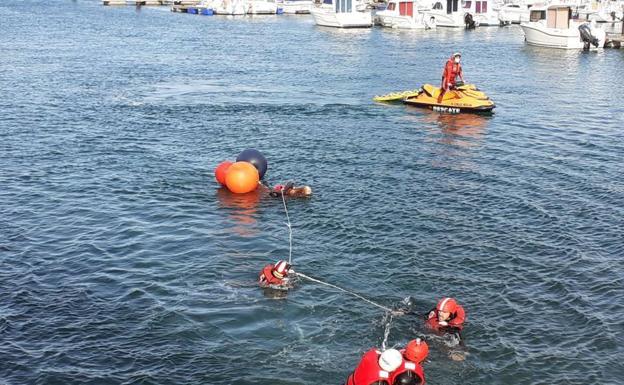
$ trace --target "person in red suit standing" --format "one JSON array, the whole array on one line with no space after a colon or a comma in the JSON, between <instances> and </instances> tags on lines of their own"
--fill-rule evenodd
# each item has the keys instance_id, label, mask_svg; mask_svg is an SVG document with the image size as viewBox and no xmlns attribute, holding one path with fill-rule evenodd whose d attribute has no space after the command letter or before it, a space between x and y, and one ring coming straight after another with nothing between
<instances>
[{"instance_id":1,"label":"person in red suit standing","mask_svg":"<svg viewBox=\"0 0 624 385\"><path fill-rule=\"evenodd\" d=\"M442 81L440 93L437 100L438 103L441 103L444 95L446 92L455 88L456 88L456 80L458 76L462 82L464 81L463 76L463 72L461 64L461 53L456 52L449 58L445 65L442 77Z\"/></svg>"}]
</instances>

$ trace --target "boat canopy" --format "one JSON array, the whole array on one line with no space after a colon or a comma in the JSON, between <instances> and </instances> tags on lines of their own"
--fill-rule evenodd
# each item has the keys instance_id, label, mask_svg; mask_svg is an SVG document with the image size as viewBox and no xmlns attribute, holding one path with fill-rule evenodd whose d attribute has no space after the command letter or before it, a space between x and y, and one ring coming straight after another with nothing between
<instances>
[{"instance_id":1,"label":"boat canopy","mask_svg":"<svg viewBox=\"0 0 624 385\"><path fill-rule=\"evenodd\" d=\"M547 28L565 29L569 28L569 21L571 18L571 7L567 6L556 5L548 7L547 14Z\"/></svg>"}]
</instances>

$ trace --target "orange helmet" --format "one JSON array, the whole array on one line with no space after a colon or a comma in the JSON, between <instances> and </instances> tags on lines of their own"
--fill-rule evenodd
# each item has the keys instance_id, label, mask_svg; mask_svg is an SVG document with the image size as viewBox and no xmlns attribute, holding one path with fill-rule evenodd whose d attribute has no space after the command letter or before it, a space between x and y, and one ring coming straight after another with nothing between
<instances>
[{"instance_id":1,"label":"orange helmet","mask_svg":"<svg viewBox=\"0 0 624 385\"><path fill-rule=\"evenodd\" d=\"M442 298L438 303L436 309L438 312L442 312L455 313L457 309L457 303L455 299L454 298L446 297L447 298Z\"/></svg>"},{"instance_id":2,"label":"orange helmet","mask_svg":"<svg viewBox=\"0 0 624 385\"><path fill-rule=\"evenodd\" d=\"M288 270L290 269L291 265L285 261L280 260L275 263L272 273L275 277L281 279L288 275Z\"/></svg>"},{"instance_id":3,"label":"orange helmet","mask_svg":"<svg viewBox=\"0 0 624 385\"><path fill-rule=\"evenodd\" d=\"M419 338L411 341L407 344L404 355L406 359L413 362L418 363L422 362L428 355L429 349L427 343Z\"/></svg>"}]
</instances>

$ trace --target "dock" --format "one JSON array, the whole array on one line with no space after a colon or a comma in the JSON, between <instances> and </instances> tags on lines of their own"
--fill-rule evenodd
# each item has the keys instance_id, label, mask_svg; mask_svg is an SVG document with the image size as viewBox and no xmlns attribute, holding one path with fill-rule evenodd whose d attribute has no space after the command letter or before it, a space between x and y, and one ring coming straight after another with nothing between
<instances>
[{"instance_id":1,"label":"dock","mask_svg":"<svg viewBox=\"0 0 624 385\"><path fill-rule=\"evenodd\" d=\"M202 0L102 0L102 5L107 6L173 6L185 6L189 7L198 5Z\"/></svg>"}]
</instances>

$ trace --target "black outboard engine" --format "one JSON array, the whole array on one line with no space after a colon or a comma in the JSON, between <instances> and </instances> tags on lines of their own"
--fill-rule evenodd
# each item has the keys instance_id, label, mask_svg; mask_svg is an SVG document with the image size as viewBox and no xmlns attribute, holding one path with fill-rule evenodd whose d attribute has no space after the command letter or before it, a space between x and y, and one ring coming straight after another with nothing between
<instances>
[{"instance_id":1,"label":"black outboard engine","mask_svg":"<svg viewBox=\"0 0 624 385\"><path fill-rule=\"evenodd\" d=\"M590 25L586 23L581 25L578 28L580 33L581 39L584 43L584 49L587 50L590 48L590 44L592 44L596 47L600 46L599 45L599 39L596 37L592 35Z\"/></svg>"},{"instance_id":2,"label":"black outboard engine","mask_svg":"<svg viewBox=\"0 0 624 385\"><path fill-rule=\"evenodd\" d=\"M474 20L472 15L470 13L466 13L464 17L465 27L467 29L472 29L476 28L476 24Z\"/></svg>"}]
</instances>

